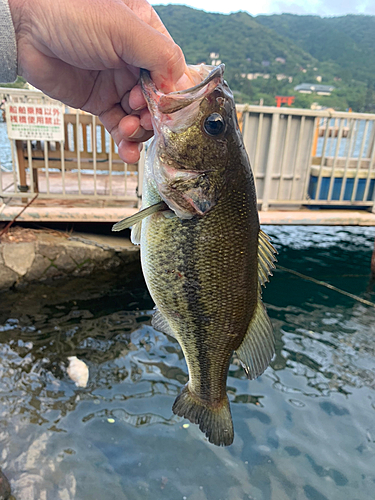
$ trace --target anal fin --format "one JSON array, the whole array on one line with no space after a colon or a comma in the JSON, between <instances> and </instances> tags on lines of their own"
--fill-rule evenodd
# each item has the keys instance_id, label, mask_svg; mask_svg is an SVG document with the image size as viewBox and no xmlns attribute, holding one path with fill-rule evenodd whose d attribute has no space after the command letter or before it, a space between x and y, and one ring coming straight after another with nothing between
<instances>
[{"instance_id":1,"label":"anal fin","mask_svg":"<svg viewBox=\"0 0 375 500\"><path fill-rule=\"evenodd\" d=\"M189 389L188 383L176 399L172 408L173 412L178 415L187 418L191 422L199 425L199 429L204 432L209 441L218 446L227 446L233 443L234 436L233 423L228 399L226 395L218 405L212 406L208 405L196 397Z\"/></svg>"},{"instance_id":2,"label":"anal fin","mask_svg":"<svg viewBox=\"0 0 375 500\"><path fill-rule=\"evenodd\" d=\"M235 352L240 360L243 367L248 378L252 379L256 378L262 374L268 366L275 352L273 329L271 323L261 299L260 290L259 285L258 301L255 312L249 326L246 334L240 346Z\"/></svg>"},{"instance_id":3,"label":"anal fin","mask_svg":"<svg viewBox=\"0 0 375 500\"><path fill-rule=\"evenodd\" d=\"M168 321L162 314L156 306L155 307L155 312L153 316L152 317L151 323L154 328L158 331L160 331L171 336L171 337L175 338L175 334L169 324Z\"/></svg>"}]
</instances>

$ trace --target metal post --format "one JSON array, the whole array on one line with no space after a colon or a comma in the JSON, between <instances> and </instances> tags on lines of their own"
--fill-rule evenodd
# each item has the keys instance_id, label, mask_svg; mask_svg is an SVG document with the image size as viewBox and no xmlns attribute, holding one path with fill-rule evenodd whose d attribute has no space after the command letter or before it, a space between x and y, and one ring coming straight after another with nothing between
<instances>
[{"instance_id":1,"label":"metal post","mask_svg":"<svg viewBox=\"0 0 375 500\"><path fill-rule=\"evenodd\" d=\"M77 158L77 164L78 186L78 192L80 196L82 194L81 179L81 156L80 158L81 150L81 141L80 130L81 132L80 123L80 119L79 110L77 110L76 113L76 131L75 150Z\"/></svg>"},{"instance_id":2,"label":"metal post","mask_svg":"<svg viewBox=\"0 0 375 500\"><path fill-rule=\"evenodd\" d=\"M265 181L262 200L261 210L266 211L269 209L269 203L268 205L270 186L271 188L272 175L274 166L274 162L276 153L276 146L280 116L277 112L272 117L272 123L271 128L269 150L265 175Z\"/></svg>"},{"instance_id":3,"label":"metal post","mask_svg":"<svg viewBox=\"0 0 375 500\"><path fill-rule=\"evenodd\" d=\"M49 160L48 155L49 153L48 142L46 139L44 142L44 157L45 165L46 185L46 193L49 194L50 194L50 190L49 171Z\"/></svg>"},{"instance_id":4,"label":"metal post","mask_svg":"<svg viewBox=\"0 0 375 500\"><path fill-rule=\"evenodd\" d=\"M143 184L144 172L145 164L146 150L146 146L144 145L141 151L140 158L138 162L138 182L137 189L138 201L137 205L140 209L141 208L142 202L142 194Z\"/></svg>"},{"instance_id":5,"label":"metal post","mask_svg":"<svg viewBox=\"0 0 375 500\"><path fill-rule=\"evenodd\" d=\"M113 139L111 135L109 138L109 158L108 156L109 164L109 193L111 197L113 193L112 182L112 177L113 157Z\"/></svg>"},{"instance_id":6,"label":"metal post","mask_svg":"<svg viewBox=\"0 0 375 500\"><path fill-rule=\"evenodd\" d=\"M285 138L283 146L283 153L281 165L280 170L280 176L276 199L280 199L281 191L281 186L283 182L283 175L286 163L286 159L288 150L288 146L290 139L290 133L292 122L292 117L293 116L289 115L287 121L287 125Z\"/></svg>"},{"instance_id":7,"label":"metal post","mask_svg":"<svg viewBox=\"0 0 375 500\"><path fill-rule=\"evenodd\" d=\"M92 122L91 126L92 130L92 142L91 140L92 146L93 159L94 179L94 194L96 197L97 193L97 153L96 126L96 118L93 114L92 118Z\"/></svg>"},{"instance_id":8,"label":"metal post","mask_svg":"<svg viewBox=\"0 0 375 500\"><path fill-rule=\"evenodd\" d=\"M18 170L19 178L19 187L20 191L24 192L28 192L28 188L26 178L26 162L24 156L23 143L24 142L20 140L16 140L16 148L18 161L19 171Z\"/></svg>"}]
</instances>

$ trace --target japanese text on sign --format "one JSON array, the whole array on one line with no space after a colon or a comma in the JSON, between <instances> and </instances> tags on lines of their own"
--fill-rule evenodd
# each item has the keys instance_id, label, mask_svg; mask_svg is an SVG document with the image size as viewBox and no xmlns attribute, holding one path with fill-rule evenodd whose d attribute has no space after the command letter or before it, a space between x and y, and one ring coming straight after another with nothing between
<instances>
[{"instance_id":1,"label":"japanese text on sign","mask_svg":"<svg viewBox=\"0 0 375 500\"><path fill-rule=\"evenodd\" d=\"M35 104L25 103L7 103L6 108L6 117L8 136L10 139L23 140L39 140L64 141L64 118L62 106L56 105Z\"/></svg>"}]
</instances>

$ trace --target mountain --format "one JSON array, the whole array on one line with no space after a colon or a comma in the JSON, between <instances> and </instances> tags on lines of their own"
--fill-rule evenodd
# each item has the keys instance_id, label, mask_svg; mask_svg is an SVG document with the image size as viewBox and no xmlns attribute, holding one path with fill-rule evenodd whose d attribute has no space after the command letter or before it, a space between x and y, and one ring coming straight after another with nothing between
<instances>
[{"instance_id":1,"label":"mountain","mask_svg":"<svg viewBox=\"0 0 375 500\"><path fill-rule=\"evenodd\" d=\"M264 26L273 30L284 38L288 38L321 62L325 61L335 63L338 68L338 75L346 80L353 79L366 81L374 78L375 70L375 16L354 15L332 18L322 18L315 16L300 16L288 14L281 15L257 16L256 21Z\"/></svg>"},{"instance_id":2,"label":"mountain","mask_svg":"<svg viewBox=\"0 0 375 500\"><path fill-rule=\"evenodd\" d=\"M274 105L274 95L296 95L295 107L309 107L313 101L326 106L344 110L350 106L355 111L375 111L375 37L375 16L361 16L351 15L334 18L321 18L317 16L300 16L287 14L253 17L243 11L227 15L206 12L179 5L155 6L159 15L174 39L182 47L188 63L193 64L202 62L211 63L210 53L218 53L220 60L226 64L225 76L235 94L237 102L249 102L258 103L261 98L265 104ZM300 83L311 83L318 80L323 84L335 85L336 89L331 96L323 96L296 94L293 88Z\"/></svg>"},{"instance_id":3,"label":"mountain","mask_svg":"<svg viewBox=\"0 0 375 500\"><path fill-rule=\"evenodd\" d=\"M156 10L174 39L182 48L189 63L195 64L203 61L211 63L209 56L211 52L220 53L220 58L226 65L228 73L250 70L266 72L262 62L268 62L273 63L277 57L285 59L287 64L282 67L283 71L315 63L315 59L296 44L257 22L255 18L243 12L228 15L209 13L183 6L174 5L156 6Z\"/></svg>"}]
</instances>

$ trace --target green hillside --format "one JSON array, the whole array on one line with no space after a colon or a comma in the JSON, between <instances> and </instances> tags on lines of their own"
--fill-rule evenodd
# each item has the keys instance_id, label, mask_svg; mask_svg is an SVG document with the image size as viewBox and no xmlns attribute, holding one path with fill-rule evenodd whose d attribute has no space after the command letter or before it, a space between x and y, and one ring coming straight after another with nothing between
<instances>
[{"instance_id":1,"label":"green hillside","mask_svg":"<svg viewBox=\"0 0 375 500\"><path fill-rule=\"evenodd\" d=\"M261 16L256 17L257 22L275 31L280 35L288 38L320 61L329 61L337 64L339 76L346 79L356 79L365 81L374 78L375 72L375 16L351 15L334 18L322 18L315 16L300 16L288 14Z\"/></svg>"},{"instance_id":2,"label":"green hillside","mask_svg":"<svg viewBox=\"0 0 375 500\"><path fill-rule=\"evenodd\" d=\"M356 111L375 111L375 87L373 82L375 74L375 47L374 40L375 16L348 16L337 18L322 18L315 16L297 16L289 14L253 17L243 12L228 15L209 13L183 6L170 5L154 7L175 40L182 48L188 62L194 64L202 62L211 63L210 52L219 53L219 59L226 64L226 78L236 96L236 101L258 103L261 98L265 104L274 105L274 96L278 94L287 95L296 95L295 107L309 107L313 101L323 105L343 110L349 107ZM329 97L296 94L294 87L300 83L315 83L317 76L321 76L323 84L335 85L336 89ZM249 80L246 75L259 73L258 78ZM287 76L292 82L285 78L281 79L281 75Z\"/></svg>"},{"instance_id":3,"label":"green hillside","mask_svg":"<svg viewBox=\"0 0 375 500\"><path fill-rule=\"evenodd\" d=\"M220 58L224 59L229 69L239 69L239 65L245 70L249 65L246 59L251 59L252 67L259 70L263 69L261 65L262 61L267 60L273 61L276 57L286 58L290 67L300 64L314 63L314 58L296 45L287 40L273 31L261 25L246 13L239 13L227 15L208 13L183 6L168 5L170 6L157 6L156 9L161 18L175 40L184 50L187 60L191 63L197 63L203 61L208 61L210 52L220 52Z\"/></svg>"}]
</instances>

